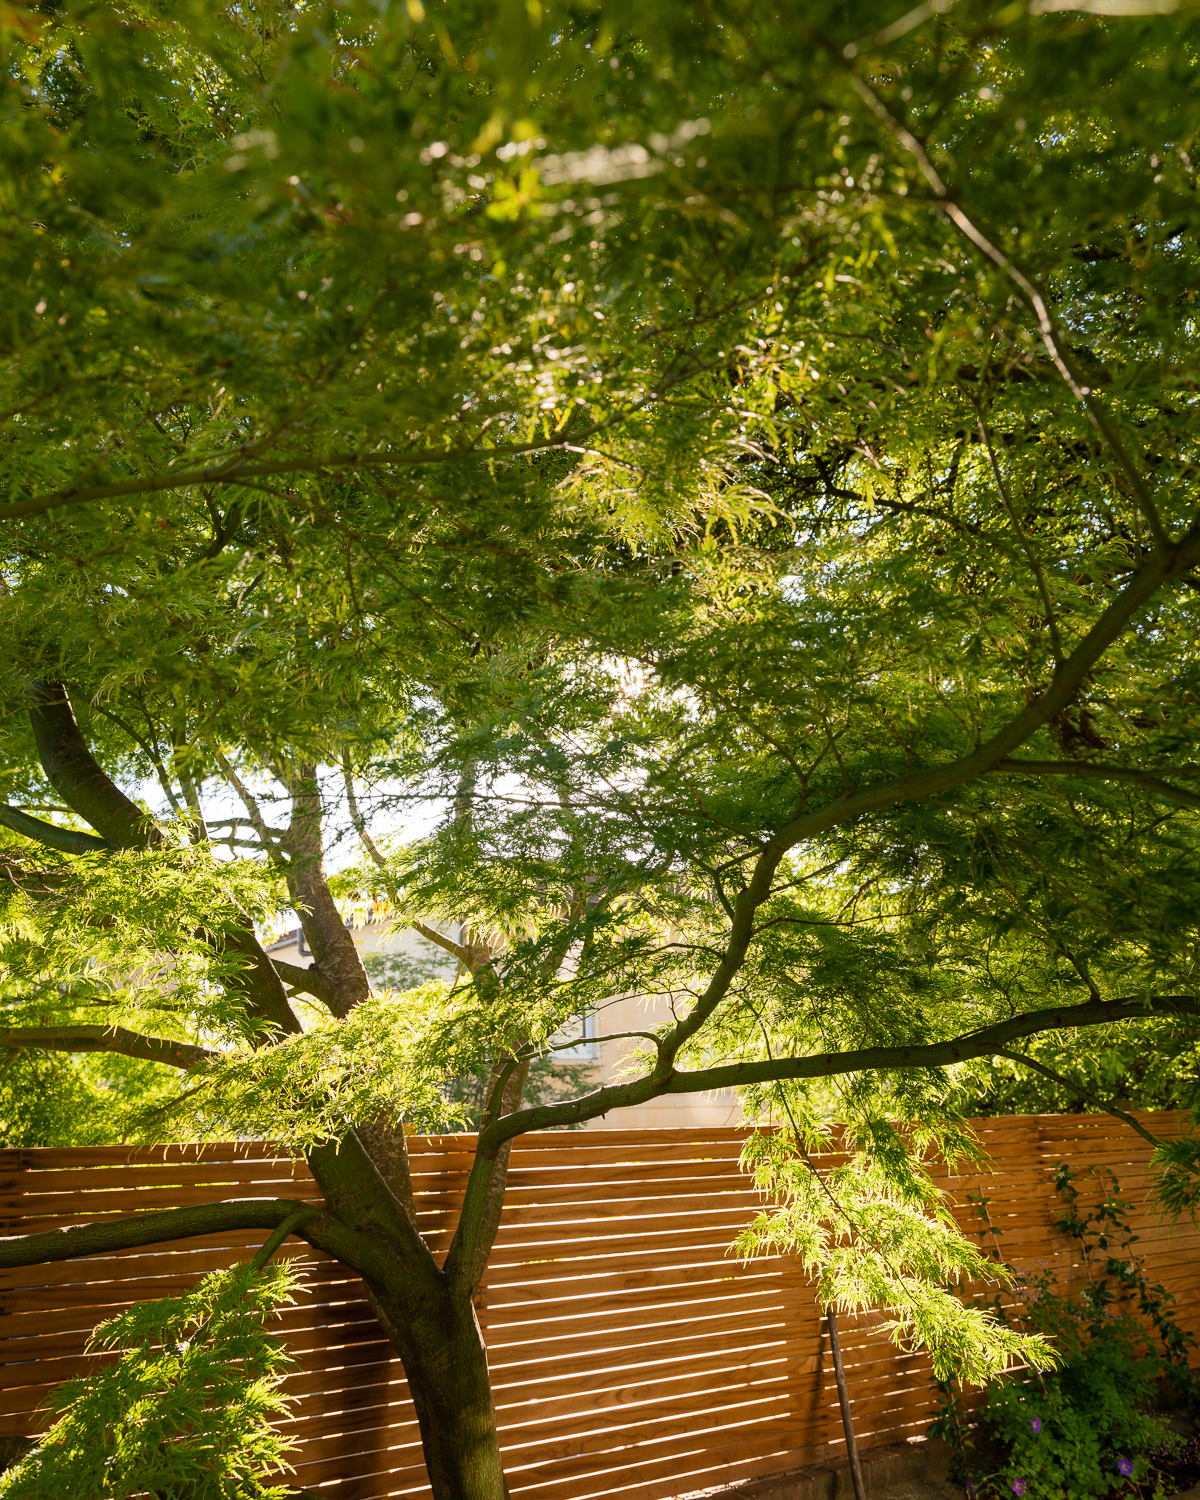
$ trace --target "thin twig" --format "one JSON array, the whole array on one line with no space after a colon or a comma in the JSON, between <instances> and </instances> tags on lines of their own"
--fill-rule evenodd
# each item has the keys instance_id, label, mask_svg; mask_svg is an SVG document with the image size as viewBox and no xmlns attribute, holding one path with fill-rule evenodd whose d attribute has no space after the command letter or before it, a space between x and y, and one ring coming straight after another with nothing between
<instances>
[{"instance_id":1,"label":"thin twig","mask_svg":"<svg viewBox=\"0 0 1200 1500\"><path fill-rule=\"evenodd\" d=\"M1012 280L1035 315L1044 344L1063 380L1084 409L1094 428L1111 449L1134 492L1158 548L1165 553L1171 544L1147 484L1091 386L1083 382L1075 368L1043 292L1017 263L1007 256L987 233L965 213L934 165L922 142L897 119L873 90L855 71L848 76L852 87L901 146L911 154L934 195L936 203L961 233Z\"/></svg>"},{"instance_id":2,"label":"thin twig","mask_svg":"<svg viewBox=\"0 0 1200 1500\"><path fill-rule=\"evenodd\" d=\"M283 863L277 840L273 836L253 795L241 780L236 771L221 751L215 747L211 747L214 758L225 777L238 793L250 816L251 823L271 858L278 863Z\"/></svg>"},{"instance_id":3,"label":"thin twig","mask_svg":"<svg viewBox=\"0 0 1200 1500\"><path fill-rule=\"evenodd\" d=\"M341 761L349 811L353 825L365 850L377 867L386 872L387 862L376 846L368 831L365 820L360 812L354 788L349 751L343 750Z\"/></svg>"}]
</instances>

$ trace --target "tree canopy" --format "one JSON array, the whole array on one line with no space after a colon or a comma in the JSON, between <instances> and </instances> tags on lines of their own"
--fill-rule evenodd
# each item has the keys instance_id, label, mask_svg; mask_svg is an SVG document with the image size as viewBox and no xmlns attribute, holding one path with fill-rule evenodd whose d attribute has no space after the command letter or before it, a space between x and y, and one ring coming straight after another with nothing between
<instances>
[{"instance_id":1,"label":"tree canopy","mask_svg":"<svg viewBox=\"0 0 1200 1500\"><path fill-rule=\"evenodd\" d=\"M785 1128L757 1145L759 1177L783 1205L759 1230L804 1246L830 1300L891 1306L901 1331L978 1377L1036 1349L959 1306L939 1284L976 1266L929 1190L922 1154L974 1150L964 1116L996 1060L1043 1078L1065 1046L1092 1102L1114 1050L1191 1049L1197 1012L1196 639L1200 517L1194 494L1196 27L1132 0L921 6L895 19L866 6L471 3L223 6L197 3L5 10L0 262L13 295L3 344L3 885L0 943L7 1045L23 1057L107 1051L133 1069L145 1132L271 1131L306 1152L327 1203L295 1229L360 1270L409 1373L438 1499L502 1494L491 1399L470 1306L498 1221L511 1139L663 1095L738 1085L751 1115ZM453 1078L488 1079L467 1205L445 1268L435 1266L412 1221L402 1122L454 1123ZM532 1101L523 1091L566 1023L620 993L671 998L625 1081ZM459 963L458 981L374 990L343 921L367 904L420 927ZM856 1155L833 1189L814 1193L803 1164L835 1119L847 1122ZM297 912L317 962L308 972L272 961L260 940L282 909ZM83 1233L4 1247L7 1263L88 1251ZM1193 1202L1187 1143L1162 1161L1176 1210ZM164 1232L133 1217L124 1244ZM298 1210L256 1209L265 1227Z\"/></svg>"}]
</instances>

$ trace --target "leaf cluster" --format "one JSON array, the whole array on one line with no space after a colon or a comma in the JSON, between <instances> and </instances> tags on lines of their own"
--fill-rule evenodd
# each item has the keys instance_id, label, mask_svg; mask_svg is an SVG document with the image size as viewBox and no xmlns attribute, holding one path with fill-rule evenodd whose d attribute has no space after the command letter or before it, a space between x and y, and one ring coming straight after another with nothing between
<instances>
[{"instance_id":1,"label":"leaf cluster","mask_svg":"<svg viewBox=\"0 0 1200 1500\"><path fill-rule=\"evenodd\" d=\"M1043 1335L1018 1333L988 1310L972 1306L946 1289L947 1283L1008 1279L960 1232L929 1176L906 1151L887 1141L881 1121L873 1132L884 1150L854 1149L840 1164L819 1168L802 1140L784 1130L754 1133L743 1151L743 1163L770 1204L738 1237L734 1249L744 1256L781 1252L796 1256L816 1281L821 1301L842 1311L883 1313L886 1330L901 1348L929 1350L936 1376L981 1384L1016 1364L1052 1369L1057 1356Z\"/></svg>"},{"instance_id":2,"label":"leaf cluster","mask_svg":"<svg viewBox=\"0 0 1200 1500\"><path fill-rule=\"evenodd\" d=\"M1017 1303L994 1300L995 1313L1005 1322L1052 1338L1062 1358L1057 1368L991 1386L982 1408L978 1432L969 1435L953 1387L943 1380L939 1416L931 1431L952 1443L958 1464L978 1495L998 1499L1022 1483L1030 1495L1055 1500L1076 1496L1163 1495L1171 1481L1168 1471L1186 1447L1165 1416L1157 1413L1164 1376L1174 1396L1194 1408L1195 1382L1188 1369L1188 1350L1195 1342L1173 1319L1171 1294L1148 1279L1115 1174L1107 1173L1098 1204L1065 1162L1055 1176L1065 1215L1056 1227L1078 1245L1087 1279L1081 1291L1064 1290L1048 1272L1017 1278ZM985 1201L980 1201L981 1216L995 1235Z\"/></svg>"},{"instance_id":3,"label":"leaf cluster","mask_svg":"<svg viewBox=\"0 0 1200 1500\"><path fill-rule=\"evenodd\" d=\"M286 1265L259 1270L243 1266L208 1274L184 1296L140 1303L97 1327L89 1347L111 1354L90 1377L65 1383L54 1393L55 1422L33 1450L0 1477L0 1492L9 1500L39 1500L79 1493L120 1500L142 1494L194 1496L199 1500L281 1500L290 1488L270 1480L284 1469L291 1442L272 1425L289 1407L279 1388L293 1358L266 1326L270 1314L293 1299L297 1277Z\"/></svg>"}]
</instances>

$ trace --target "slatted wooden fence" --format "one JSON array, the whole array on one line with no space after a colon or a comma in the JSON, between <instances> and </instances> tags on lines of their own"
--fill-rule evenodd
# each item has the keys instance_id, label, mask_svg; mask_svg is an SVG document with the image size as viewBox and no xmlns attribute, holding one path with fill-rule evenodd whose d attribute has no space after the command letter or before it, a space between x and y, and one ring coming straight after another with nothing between
<instances>
[{"instance_id":1,"label":"slatted wooden fence","mask_svg":"<svg viewBox=\"0 0 1200 1500\"><path fill-rule=\"evenodd\" d=\"M839 1456L843 1445L826 1339L812 1290L796 1265L776 1257L741 1266L726 1251L759 1204L737 1162L745 1132L707 1129L546 1133L516 1142L503 1222L485 1285L482 1311L509 1480L514 1498L654 1500ZM304 1268L308 1288L278 1322L300 1362L286 1384L297 1400L288 1426L298 1440L297 1483L328 1488L331 1500L379 1500L428 1494L416 1427L402 1372L365 1304L360 1282L293 1239L286 1248ZM1178 1297L1181 1322L1200 1332L1200 1235L1188 1224L1171 1234L1144 1203L1147 1143L1106 1116L1005 1117L977 1122L995 1173L947 1179L966 1227L979 1223L968 1193L985 1190L1006 1257L1026 1269L1049 1265L1069 1280L1079 1274L1072 1248L1052 1231L1059 1207L1051 1182L1057 1163L1112 1166L1138 1207L1135 1219L1151 1269ZM37 1410L55 1383L89 1368L85 1337L96 1322L138 1299L177 1292L211 1269L250 1255L265 1235L222 1235L0 1274L0 1433L37 1433L45 1419ZM196 1147L44 1149L0 1153L0 1233L11 1234L87 1221L106 1213L180 1206L231 1196L317 1196L306 1167L256 1144ZM861 1441L865 1447L923 1433L932 1407L926 1360L897 1352L872 1319L846 1326L843 1341ZM444 1252L454 1225L473 1143L469 1136L410 1141L420 1224L435 1248ZM1173 1130L1175 1116L1144 1116L1153 1129Z\"/></svg>"}]
</instances>

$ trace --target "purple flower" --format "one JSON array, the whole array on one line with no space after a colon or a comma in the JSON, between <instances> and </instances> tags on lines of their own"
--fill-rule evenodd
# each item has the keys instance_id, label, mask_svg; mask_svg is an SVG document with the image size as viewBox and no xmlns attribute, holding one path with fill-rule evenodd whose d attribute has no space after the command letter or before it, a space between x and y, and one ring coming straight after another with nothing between
<instances>
[{"instance_id":1,"label":"purple flower","mask_svg":"<svg viewBox=\"0 0 1200 1500\"><path fill-rule=\"evenodd\" d=\"M1013 1481L1012 1488L1014 1494L1019 1497L1024 1495L1028 1483L1023 1479L1017 1479Z\"/></svg>"},{"instance_id":2,"label":"purple flower","mask_svg":"<svg viewBox=\"0 0 1200 1500\"><path fill-rule=\"evenodd\" d=\"M1030 1425L1034 1434L1040 1434L1042 1426L1040 1417L1035 1416L1030 1419Z\"/></svg>"},{"instance_id":3,"label":"purple flower","mask_svg":"<svg viewBox=\"0 0 1200 1500\"><path fill-rule=\"evenodd\" d=\"M1134 1471L1134 1465L1132 1461L1126 1458L1120 1458L1117 1462L1118 1471L1123 1476L1128 1477L1132 1475Z\"/></svg>"}]
</instances>

